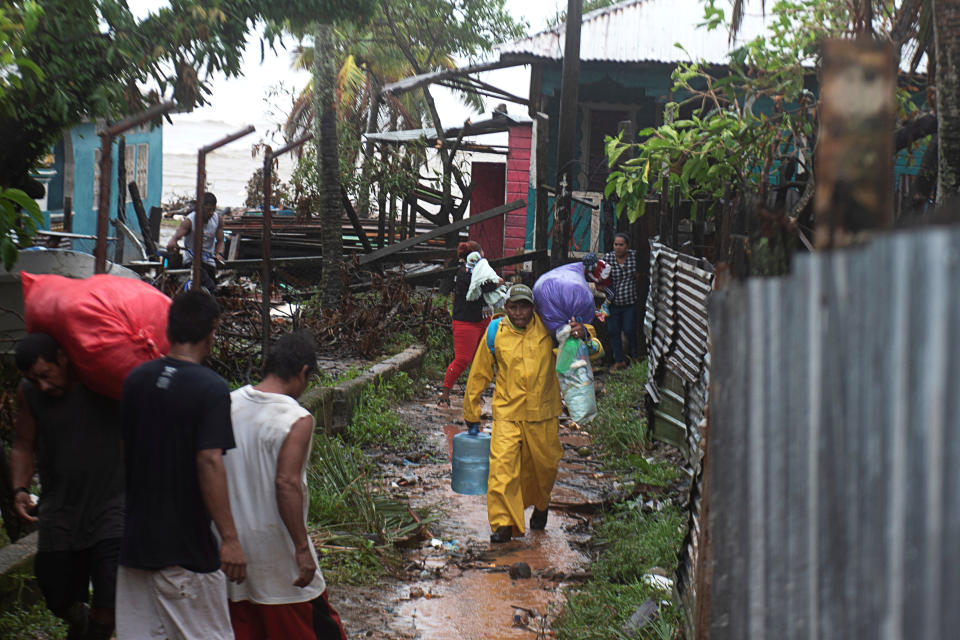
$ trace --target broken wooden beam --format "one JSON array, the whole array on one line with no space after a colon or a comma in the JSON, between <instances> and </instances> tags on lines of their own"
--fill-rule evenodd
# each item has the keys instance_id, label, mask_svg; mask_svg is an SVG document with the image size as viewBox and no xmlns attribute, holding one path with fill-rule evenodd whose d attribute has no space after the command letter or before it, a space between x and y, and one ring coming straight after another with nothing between
<instances>
[{"instance_id":1,"label":"broken wooden beam","mask_svg":"<svg viewBox=\"0 0 960 640\"><path fill-rule=\"evenodd\" d=\"M128 184L132 204L137 218L147 255L152 259L158 257L158 247L150 232L151 229L138 188L137 183L134 181Z\"/></svg>"},{"instance_id":2,"label":"broken wooden beam","mask_svg":"<svg viewBox=\"0 0 960 640\"><path fill-rule=\"evenodd\" d=\"M442 226L422 235L402 241L360 257L359 265L370 264L395 253L437 237L443 236L474 224L503 215L509 212L526 206L525 200L517 200L473 216Z\"/></svg>"},{"instance_id":3,"label":"broken wooden beam","mask_svg":"<svg viewBox=\"0 0 960 640\"><path fill-rule=\"evenodd\" d=\"M850 245L861 232L893 225L893 182L896 69L894 48L891 44L862 39L858 40L829 40L824 45L821 92L820 125L816 164L816 187L814 206L816 223L814 245L819 249Z\"/></svg>"},{"instance_id":4,"label":"broken wooden beam","mask_svg":"<svg viewBox=\"0 0 960 640\"><path fill-rule=\"evenodd\" d=\"M406 281L412 285L423 283L431 283L453 275L459 267L451 267L442 269L416 273L405 276ZM490 265L495 268L541 259L547 255L546 250L541 251L534 251L512 256L487 261Z\"/></svg>"},{"instance_id":5,"label":"broken wooden beam","mask_svg":"<svg viewBox=\"0 0 960 640\"><path fill-rule=\"evenodd\" d=\"M365 252L370 253L374 250L360 222L358 215L354 209L347 192L345 188L341 185L340 189L343 206L349 218L354 230L363 246Z\"/></svg>"}]
</instances>

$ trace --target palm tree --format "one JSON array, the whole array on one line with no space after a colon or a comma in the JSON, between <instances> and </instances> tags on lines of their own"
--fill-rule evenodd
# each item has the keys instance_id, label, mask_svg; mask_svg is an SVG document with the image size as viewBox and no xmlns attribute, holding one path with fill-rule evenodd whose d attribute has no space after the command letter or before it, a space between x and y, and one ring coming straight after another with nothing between
<instances>
[{"instance_id":1,"label":"palm tree","mask_svg":"<svg viewBox=\"0 0 960 640\"><path fill-rule=\"evenodd\" d=\"M938 162L937 201L940 205L960 191L960 70L957 66L960 62L960 0L929 0L933 6L933 13L936 71L936 108L938 120Z\"/></svg>"},{"instance_id":2,"label":"palm tree","mask_svg":"<svg viewBox=\"0 0 960 640\"><path fill-rule=\"evenodd\" d=\"M358 140L362 134L380 129L419 128L426 126L429 120L429 111L423 92L406 92L399 95L381 94L380 87L416 74L410 63L399 50L388 41L378 37L374 31L347 24L334 29L338 69L336 76L336 101L338 117L342 132ZM310 129L313 116L313 83L309 82L295 101L284 126L284 134L289 139L295 139ZM299 48L292 64L296 68L312 68L315 52L314 47L307 45ZM481 96L471 92L462 92L458 95L464 103L479 113L484 107ZM450 55L438 57L439 68L454 69L457 65ZM346 166L356 166L358 146L350 146ZM364 155L372 154L368 148Z\"/></svg>"},{"instance_id":3,"label":"palm tree","mask_svg":"<svg viewBox=\"0 0 960 640\"><path fill-rule=\"evenodd\" d=\"M425 110L422 98L411 92L400 97L380 95L380 86L415 74L401 54L387 43L379 42L374 34L350 24L336 27L334 34L337 65L336 84L337 109L339 122L360 133L364 132L371 110L380 112L385 100L387 110L399 115L405 126L413 127L422 126ZM295 102L285 124L285 136L293 138L310 128L313 115L312 103L313 83L309 82ZM315 52L314 46L300 46L293 63L294 68L312 68Z\"/></svg>"},{"instance_id":4,"label":"palm tree","mask_svg":"<svg viewBox=\"0 0 960 640\"><path fill-rule=\"evenodd\" d=\"M342 261L342 239L341 226L342 210L340 200L340 180L338 156L337 119L334 90L335 70L333 54L333 29L331 24L316 24L315 41L318 53L314 60L313 73L314 84L321 89L314 92L314 113L320 116L314 118L314 141L316 146L318 175L317 180L320 188L322 261L321 288L322 303L325 308L333 308L338 305L341 292L340 268Z\"/></svg>"}]
</instances>

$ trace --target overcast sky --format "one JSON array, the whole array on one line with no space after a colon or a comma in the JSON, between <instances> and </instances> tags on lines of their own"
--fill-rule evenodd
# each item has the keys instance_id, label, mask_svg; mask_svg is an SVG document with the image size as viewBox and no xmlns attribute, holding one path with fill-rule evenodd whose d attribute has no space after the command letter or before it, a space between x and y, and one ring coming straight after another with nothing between
<instances>
[{"instance_id":1,"label":"overcast sky","mask_svg":"<svg viewBox=\"0 0 960 640\"><path fill-rule=\"evenodd\" d=\"M278 46L276 54L267 49L264 61L260 62L260 43L256 34L252 34L248 39L244 60L242 78L227 79L221 75L213 80L212 103L191 113L174 116L174 122L182 119L198 121L206 120L226 122L240 126L253 123L257 128L257 137L262 138L268 129L273 128L283 120L291 101L291 94L299 92L309 79L308 72L294 72L290 67L292 51L297 42L292 38L285 38L286 50ZM546 19L554 14L559 4L566 5L565 0L506 0L507 9L514 17L527 20L531 33L544 29ZM470 111L446 90L437 88L436 97L444 126L457 126L471 115ZM521 96L527 96L529 71L519 68L486 75L485 80ZM139 17L168 4L167 0L128 0L131 10ZM522 107L510 104L510 112L520 113ZM491 103L487 106L492 109L495 104Z\"/></svg>"}]
</instances>

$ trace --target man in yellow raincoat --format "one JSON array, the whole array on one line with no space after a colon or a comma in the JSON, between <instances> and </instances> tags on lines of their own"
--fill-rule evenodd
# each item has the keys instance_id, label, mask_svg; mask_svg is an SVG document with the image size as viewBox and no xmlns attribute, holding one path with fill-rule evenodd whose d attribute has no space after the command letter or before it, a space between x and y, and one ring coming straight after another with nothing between
<instances>
[{"instance_id":1,"label":"man in yellow raincoat","mask_svg":"<svg viewBox=\"0 0 960 640\"><path fill-rule=\"evenodd\" d=\"M513 535L524 536L524 508L534 506L529 528L536 530L545 529L550 498L563 450L558 436L561 394L555 367L554 339L535 311L532 290L524 285L512 285L505 304L506 316L497 327L492 351L485 338L481 340L472 364L464 399L464 420L473 431L479 426L483 394L493 377L496 364L497 377L492 406L493 417L487 499L488 519L492 529L491 542L507 542ZM579 322L570 322L572 337L584 338L587 332Z\"/></svg>"}]
</instances>

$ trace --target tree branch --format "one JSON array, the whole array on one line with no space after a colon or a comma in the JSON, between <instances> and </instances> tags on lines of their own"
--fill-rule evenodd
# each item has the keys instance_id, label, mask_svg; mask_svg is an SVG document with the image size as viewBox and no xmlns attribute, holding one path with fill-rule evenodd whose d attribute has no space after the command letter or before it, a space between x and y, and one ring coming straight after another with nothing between
<instances>
[{"instance_id":1,"label":"tree branch","mask_svg":"<svg viewBox=\"0 0 960 640\"><path fill-rule=\"evenodd\" d=\"M896 130L894 145L897 152L904 149L917 140L937 132L938 126L937 116L931 112L914 119Z\"/></svg>"}]
</instances>

